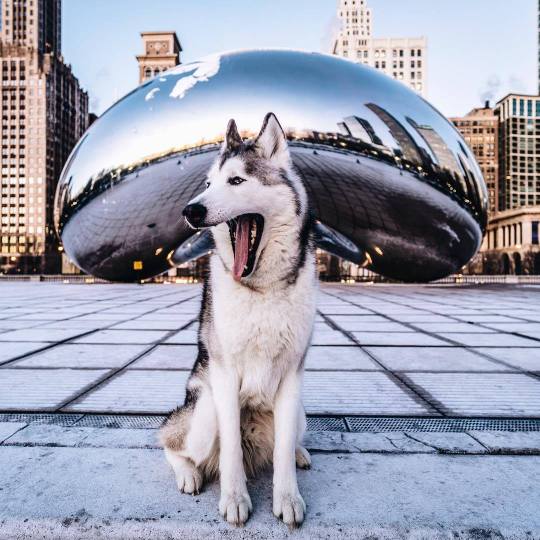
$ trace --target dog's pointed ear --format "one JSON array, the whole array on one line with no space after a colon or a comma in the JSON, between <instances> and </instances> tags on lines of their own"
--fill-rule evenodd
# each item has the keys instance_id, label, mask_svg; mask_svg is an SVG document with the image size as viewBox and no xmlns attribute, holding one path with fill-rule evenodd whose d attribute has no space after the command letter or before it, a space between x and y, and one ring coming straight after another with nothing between
<instances>
[{"instance_id":1,"label":"dog's pointed ear","mask_svg":"<svg viewBox=\"0 0 540 540\"><path fill-rule=\"evenodd\" d=\"M234 119L230 119L227 126L225 138L222 149L222 152L229 151L234 151L238 149L243 143L242 139L240 136Z\"/></svg>"},{"instance_id":2,"label":"dog's pointed ear","mask_svg":"<svg viewBox=\"0 0 540 540\"><path fill-rule=\"evenodd\" d=\"M256 148L259 154L266 159L279 161L284 167L289 159L289 153L286 136L277 118L274 113L271 112L266 115L260 132L255 141Z\"/></svg>"}]
</instances>

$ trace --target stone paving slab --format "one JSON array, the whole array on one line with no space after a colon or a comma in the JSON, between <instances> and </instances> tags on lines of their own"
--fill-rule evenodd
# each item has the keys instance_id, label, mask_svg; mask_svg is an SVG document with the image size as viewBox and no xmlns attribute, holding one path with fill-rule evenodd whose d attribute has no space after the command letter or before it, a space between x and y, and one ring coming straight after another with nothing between
<instances>
[{"instance_id":1,"label":"stone paving slab","mask_svg":"<svg viewBox=\"0 0 540 540\"><path fill-rule=\"evenodd\" d=\"M12 369L4 368L0 373L0 410L55 410L79 391L83 390L106 374L107 370L89 370L55 369L48 370L36 369Z\"/></svg>"},{"instance_id":2,"label":"stone paving slab","mask_svg":"<svg viewBox=\"0 0 540 540\"><path fill-rule=\"evenodd\" d=\"M387 323L388 319L381 315L327 315L327 320L336 324L342 328L346 330L357 330L356 325L364 323ZM352 328L347 328L345 324L349 324L355 326Z\"/></svg>"},{"instance_id":3,"label":"stone paving slab","mask_svg":"<svg viewBox=\"0 0 540 540\"><path fill-rule=\"evenodd\" d=\"M471 315L455 315L454 319L461 320L471 323L480 323L485 325L491 327L493 322L494 323L523 322L518 318L505 315L492 314L486 313L487 314Z\"/></svg>"},{"instance_id":4,"label":"stone paving slab","mask_svg":"<svg viewBox=\"0 0 540 540\"><path fill-rule=\"evenodd\" d=\"M73 338L83 333L85 330L77 329L44 329L37 327L38 328L22 329L6 332L0 334L0 342L44 342L53 343Z\"/></svg>"},{"instance_id":5,"label":"stone paving slab","mask_svg":"<svg viewBox=\"0 0 540 540\"><path fill-rule=\"evenodd\" d=\"M491 287L472 286L358 285L322 284L319 295L314 340L307 357L305 395L308 411L314 414L343 415L350 414L420 416L540 417L540 336L536 336L540 317L540 288L517 286ZM0 283L0 387L8 389L0 397L7 410L48 411L67 401L74 411L164 413L183 401L183 383L195 357L198 306L201 288L197 285L78 285L58 283ZM67 378L65 383L57 379L64 372Z\"/></svg>"},{"instance_id":6,"label":"stone paving slab","mask_svg":"<svg viewBox=\"0 0 540 540\"><path fill-rule=\"evenodd\" d=\"M196 359L198 350L196 345L160 345L155 348L128 367L131 369L178 369L191 370Z\"/></svg>"},{"instance_id":7,"label":"stone paving slab","mask_svg":"<svg viewBox=\"0 0 540 540\"><path fill-rule=\"evenodd\" d=\"M115 344L146 344L155 343L167 335L168 331L145 330L143 331L139 330L135 331L123 330L103 330L75 340L76 343L92 343Z\"/></svg>"},{"instance_id":8,"label":"stone paving slab","mask_svg":"<svg viewBox=\"0 0 540 540\"><path fill-rule=\"evenodd\" d=\"M439 334L446 333L488 333L490 334L495 332L495 330L485 326L475 325L453 321L444 323L436 322L419 322L411 323L417 328L427 332Z\"/></svg>"},{"instance_id":9,"label":"stone paving slab","mask_svg":"<svg viewBox=\"0 0 540 540\"><path fill-rule=\"evenodd\" d=\"M4 445L27 446L41 446L54 447L58 446L69 447L95 447L124 448L159 448L157 431L152 429L121 429L78 427L64 427L56 425L36 425L29 426L24 429L15 430L11 436L4 439Z\"/></svg>"},{"instance_id":10,"label":"stone paving slab","mask_svg":"<svg viewBox=\"0 0 540 540\"><path fill-rule=\"evenodd\" d=\"M49 346L49 344L44 342L37 343L31 342L16 342L12 343L8 342L9 343L3 343L0 347L0 364L10 361L10 360L29 353L33 351L37 351Z\"/></svg>"},{"instance_id":11,"label":"stone paving slab","mask_svg":"<svg viewBox=\"0 0 540 540\"><path fill-rule=\"evenodd\" d=\"M311 345L332 345L336 346L343 345L354 345L353 341L349 337L338 331L332 330L315 330L312 337Z\"/></svg>"},{"instance_id":12,"label":"stone paving slab","mask_svg":"<svg viewBox=\"0 0 540 540\"><path fill-rule=\"evenodd\" d=\"M512 367L505 366L481 357L466 349L457 347L369 347L365 348L388 369L394 371L412 372L417 371L434 371L438 372L451 371L473 372L506 371L513 371Z\"/></svg>"},{"instance_id":13,"label":"stone paving slab","mask_svg":"<svg viewBox=\"0 0 540 540\"><path fill-rule=\"evenodd\" d=\"M540 323L534 323L521 322L517 323L488 323L484 325L495 330L501 330L507 332L514 332L522 334L528 332L540 332Z\"/></svg>"},{"instance_id":14,"label":"stone paving slab","mask_svg":"<svg viewBox=\"0 0 540 540\"><path fill-rule=\"evenodd\" d=\"M110 380L80 400L65 409L71 411L136 413L151 412L167 413L183 403L185 395L185 384L190 372L186 371L145 371L129 370Z\"/></svg>"},{"instance_id":15,"label":"stone paving slab","mask_svg":"<svg viewBox=\"0 0 540 540\"><path fill-rule=\"evenodd\" d=\"M370 358L366 352L357 347L329 346L313 346L308 349L305 364L306 370L337 370L341 371L356 370L381 370L382 368Z\"/></svg>"},{"instance_id":16,"label":"stone paving slab","mask_svg":"<svg viewBox=\"0 0 540 540\"><path fill-rule=\"evenodd\" d=\"M197 497L180 495L160 450L147 449L91 448L67 448L0 446L0 488L11 496L0 498L0 538L16 539L37 536L41 538L124 538L137 539L160 538L279 538L318 539L397 538L464 539L537 538L540 534L537 489L540 479L540 456L448 456L437 454L322 453L313 455L313 469L299 472L299 485L307 504L306 523L292 534L271 515L271 477L268 473L248 483L255 511L245 528L235 529L222 522L217 512L218 486L213 482ZM51 471L63 472L52 479Z\"/></svg>"},{"instance_id":17,"label":"stone paving slab","mask_svg":"<svg viewBox=\"0 0 540 540\"><path fill-rule=\"evenodd\" d=\"M25 329L33 327L37 325L43 324L43 322L36 321L32 322L24 321L20 321L12 319L5 319L0 321L0 331L3 333L12 330Z\"/></svg>"},{"instance_id":18,"label":"stone paving slab","mask_svg":"<svg viewBox=\"0 0 540 540\"><path fill-rule=\"evenodd\" d=\"M421 403L390 379L386 374L377 372L306 372L304 379L304 386L303 399L306 412L310 414L396 414L419 415L434 414L433 410L426 404Z\"/></svg>"},{"instance_id":19,"label":"stone paving slab","mask_svg":"<svg viewBox=\"0 0 540 540\"><path fill-rule=\"evenodd\" d=\"M342 329L348 331L377 332L414 332L414 329L396 322L373 322L366 320L349 321L347 320L340 320L337 324Z\"/></svg>"},{"instance_id":20,"label":"stone paving slab","mask_svg":"<svg viewBox=\"0 0 540 540\"><path fill-rule=\"evenodd\" d=\"M463 373L408 373L407 377L415 386L420 393L426 392L444 407L446 413L451 415L472 416L517 416L540 417L540 393L538 389L538 380L521 374Z\"/></svg>"},{"instance_id":21,"label":"stone paving slab","mask_svg":"<svg viewBox=\"0 0 540 540\"><path fill-rule=\"evenodd\" d=\"M164 343L177 344L188 344L197 345L197 331L189 329L187 330L183 330L176 333L171 336L164 341Z\"/></svg>"},{"instance_id":22,"label":"stone paving slab","mask_svg":"<svg viewBox=\"0 0 540 540\"><path fill-rule=\"evenodd\" d=\"M504 362L510 365L527 371L540 372L540 351L536 348L517 348L513 349L505 348L496 348L490 347L488 348L478 348L474 350Z\"/></svg>"},{"instance_id":23,"label":"stone paving slab","mask_svg":"<svg viewBox=\"0 0 540 540\"><path fill-rule=\"evenodd\" d=\"M144 345L117 345L89 344L68 344L55 347L25 359L17 361L10 366L13 367L72 368L117 368L125 365L130 360L145 351L147 347Z\"/></svg>"},{"instance_id":24,"label":"stone paving slab","mask_svg":"<svg viewBox=\"0 0 540 540\"><path fill-rule=\"evenodd\" d=\"M491 452L496 453L507 454L516 452L522 454L532 453L537 454L540 452L540 432L509 432L471 431L470 434Z\"/></svg>"},{"instance_id":25,"label":"stone paving slab","mask_svg":"<svg viewBox=\"0 0 540 540\"><path fill-rule=\"evenodd\" d=\"M72 319L68 320L50 321L45 322L41 321L39 323L39 329L43 330L47 329L60 330L77 330L77 334L81 334L98 330L104 326L108 326L111 321L80 321L76 319Z\"/></svg>"},{"instance_id":26,"label":"stone paving slab","mask_svg":"<svg viewBox=\"0 0 540 540\"><path fill-rule=\"evenodd\" d=\"M404 333L360 332L352 332L352 334L362 346L374 346L378 345L393 346L446 346L448 344L441 340L429 335L425 334L410 332Z\"/></svg>"},{"instance_id":27,"label":"stone paving slab","mask_svg":"<svg viewBox=\"0 0 540 540\"><path fill-rule=\"evenodd\" d=\"M472 347L489 347L487 346L496 347L500 346L507 347L540 347L540 341L535 341L535 340L510 334L495 334L491 333L487 334L481 333L439 333L440 336L464 345Z\"/></svg>"},{"instance_id":28,"label":"stone paving slab","mask_svg":"<svg viewBox=\"0 0 540 540\"><path fill-rule=\"evenodd\" d=\"M25 427L26 425L25 423L15 422L0 422L0 444L1 444L12 436L18 431Z\"/></svg>"},{"instance_id":29,"label":"stone paving slab","mask_svg":"<svg viewBox=\"0 0 540 540\"><path fill-rule=\"evenodd\" d=\"M457 454L482 454L486 453L486 447L479 442L468 433L456 433L418 432L407 432L406 436L411 439L427 446L440 453ZM540 453L540 443L538 449Z\"/></svg>"},{"instance_id":30,"label":"stone paving slab","mask_svg":"<svg viewBox=\"0 0 540 540\"><path fill-rule=\"evenodd\" d=\"M119 323L114 325L112 329L133 330L178 330L185 325L192 321L192 317L184 318L177 316L172 319L164 320L136 319Z\"/></svg>"}]
</instances>

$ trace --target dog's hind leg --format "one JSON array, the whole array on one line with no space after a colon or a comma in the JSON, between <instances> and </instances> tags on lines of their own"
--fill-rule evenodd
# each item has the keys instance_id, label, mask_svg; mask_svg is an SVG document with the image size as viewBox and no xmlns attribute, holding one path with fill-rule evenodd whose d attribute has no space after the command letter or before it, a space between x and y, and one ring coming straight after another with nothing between
<instances>
[{"instance_id":1,"label":"dog's hind leg","mask_svg":"<svg viewBox=\"0 0 540 540\"><path fill-rule=\"evenodd\" d=\"M202 486L205 472L212 471L212 462L217 462L217 424L215 407L210 389L205 386L201 386L193 390L188 390L186 404L172 413L161 428L160 433L160 439L164 447L167 460L173 469L179 490L185 493L198 493Z\"/></svg>"},{"instance_id":2,"label":"dog's hind leg","mask_svg":"<svg viewBox=\"0 0 540 540\"><path fill-rule=\"evenodd\" d=\"M175 476L178 488L182 493L191 494L198 494L202 488L203 482L203 477L201 472L197 466L189 459L172 450L165 448L165 455L167 460L173 469Z\"/></svg>"},{"instance_id":3,"label":"dog's hind leg","mask_svg":"<svg viewBox=\"0 0 540 540\"><path fill-rule=\"evenodd\" d=\"M298 424L297 441L295 451L295 459L297 467L303 469L309 469L311 466L311 458L309 453L305 447L302 444L303 437L306 429L307 424L305 410L301 403L298 410Z\"/></svg>"}]
</instances>

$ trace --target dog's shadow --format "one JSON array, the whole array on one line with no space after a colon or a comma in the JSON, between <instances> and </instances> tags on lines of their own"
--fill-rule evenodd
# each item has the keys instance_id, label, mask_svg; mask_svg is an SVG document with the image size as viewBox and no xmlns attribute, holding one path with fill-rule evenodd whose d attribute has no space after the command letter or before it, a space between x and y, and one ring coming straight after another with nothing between
<instances>
[{"instance_id":1,"label":"dog's shadow","mask_svg":"<svg viewBox=\"0 0 540 540\"><path fill-rule=\"evenodd\" d=\"M223 520L218 510L220 491L219 481L217 480L205 483L199 494L191 495L182 493L178 490L173 473L167 464L163 463L157 473L162 484L162 495L161 499L164 503L160 516L165 516L161 519L175 519L185 524L191 522L196 523L198 527L208 525L214 532L217 525L223 532L224 537L228 537L235 528ZM248 521L241 529L257 528L267 531L271 528L275 529L279 536L279 531L284 534L291 530L272 514L272 472L270 468L260 473L254 478L248 478L247 484L253 506L253 511ZM300 491L305 484L310 471L299 469L297 471ZM305 501L308 506L305 519L309 520L310 516L309 501ZM166 506L168 512L162 512ZM305 528L305 523L300 528Z\"/></svg>"}]
</instances>

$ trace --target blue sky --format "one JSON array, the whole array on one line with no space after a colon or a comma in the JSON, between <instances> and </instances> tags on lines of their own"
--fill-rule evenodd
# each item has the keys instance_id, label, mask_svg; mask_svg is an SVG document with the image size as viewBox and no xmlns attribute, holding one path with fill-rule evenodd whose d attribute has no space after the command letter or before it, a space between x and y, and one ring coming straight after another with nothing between
<instances>
[{"instance_id":1,"label":"blue sky","mask_svg":"<svg viewBox=\"0 0 540 540\"><path fill-rule=\"evenodd\" d=\"M283 47L327 52L332 28L335 23L336 0L154 0L150 3L139 0L63 0L63 55L91 97L91 109L100 113L138 84L138 75L135 55L143 52L139 32L147 30L176 30L184 49L182 61L191 61L210 53L238 48ZM447 116L464 114L487 97L498 99L510 91L535 93L537 82L537 0L368 0L373 11L375 37L402 37L427 36L429 50L428 99Z\"/></svg>"}]
</instances>

